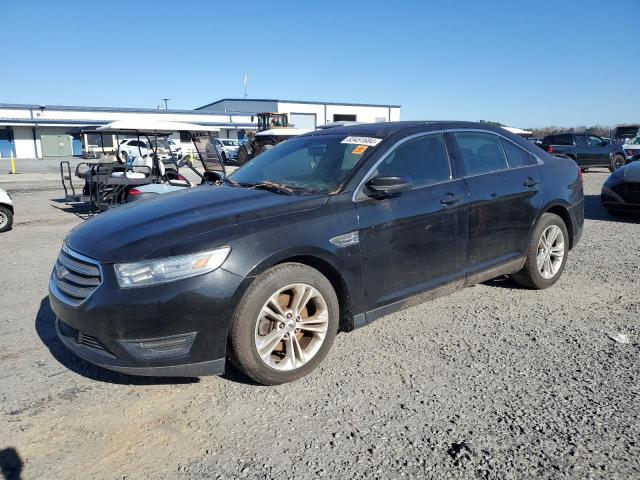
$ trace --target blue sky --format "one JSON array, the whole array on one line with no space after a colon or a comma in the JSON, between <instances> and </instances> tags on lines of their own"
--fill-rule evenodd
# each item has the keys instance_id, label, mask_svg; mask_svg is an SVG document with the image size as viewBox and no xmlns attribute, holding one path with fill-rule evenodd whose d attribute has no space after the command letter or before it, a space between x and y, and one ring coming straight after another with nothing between
<instances>
[{"instance_id":1,"label":"blue sky","mask_svg":"<svg viewBox=\"0 0 640 480\"><path fill-rule=\"evenodd\" d=\"M640 0L494 1L302 1L132 1L0 0L2 49L0 79L0 102L105 106L154 107L170 96L169 108L193 108L224 97L242 97L242 75L249 75L248 97L371 103L402 104L402 119L488 119L519 126L615 124L640 121Z\"/></svg>"}]
</instances>

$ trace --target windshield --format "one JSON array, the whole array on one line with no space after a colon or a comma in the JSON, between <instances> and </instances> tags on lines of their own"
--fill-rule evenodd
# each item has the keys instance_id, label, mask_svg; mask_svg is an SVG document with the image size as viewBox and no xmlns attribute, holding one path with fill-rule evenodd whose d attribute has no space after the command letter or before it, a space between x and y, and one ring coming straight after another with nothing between
<instances>
[{"instance_id":1,"label":"windshield","mask_svg":"<svg viewBox=\"0 0 640 480\"><path fill-rule=\"evenodd\" d=\"M220 141L226 146L238 146L238 144L237 140L226 139Z\"/></svg>"},{"instance_id":2,"label":"windshield","mask_svg":"<svg viewBox=\"0 0 640 480\"><path fill-rule=\"evenodd\" d=\"M306 193L330 193L339 187L353 168L376 147L357 143L345 143L357 138L344 135L321 135L313 136L294 137L262 153L229 176L229 183L233 185L250 186L267 182L286 186ZM378 143L379 139L368 139Z\"/></svg>"}]
</instances>

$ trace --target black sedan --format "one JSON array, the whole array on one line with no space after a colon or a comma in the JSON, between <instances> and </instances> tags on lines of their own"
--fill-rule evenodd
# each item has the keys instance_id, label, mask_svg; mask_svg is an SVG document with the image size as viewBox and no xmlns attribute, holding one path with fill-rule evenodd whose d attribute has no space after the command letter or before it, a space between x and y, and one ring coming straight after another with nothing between
<instances>
[{"instance_id":1,"label":"black sedan","mask_svg":"<svg viewBox=\"0 0 640 480\"><path fill-rule=\"evenodd\" d=\"M603 206L613 215L618 215L630 212L640 212L640 161L636 160L617 170L610 175L603 186L601 194L601 201Z\"/></svg>"},{"instance_id":2,"label":"black sedan","mask_svg":"<svg viewBox=\"0 0 640 480\"><path fill-rule=\"evenodd\" d=\"M498 127L464 122L398 122L335 127L292 138L256 157L216 186L201 186L107 212L75 228L65 240L50 280L50 300L61 341L80 357L106 368L139 375L192 376L223 373L228 358L247 375L262 384L278 384L298 379L313 370L327 354L337 333L361 327L391 312L505 274L526 287L540 289L553 285L562 273L570 249L580 240L583 224L583 180L575 161L548 155L533 144Z\"/></svg>"}]
</instances>

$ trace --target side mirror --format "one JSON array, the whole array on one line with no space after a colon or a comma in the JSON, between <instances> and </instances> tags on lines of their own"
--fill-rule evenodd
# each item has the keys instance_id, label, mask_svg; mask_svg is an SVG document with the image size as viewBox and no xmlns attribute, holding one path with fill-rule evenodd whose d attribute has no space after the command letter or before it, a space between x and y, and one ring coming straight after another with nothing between
<instances>
[{"instance_id":1,"label":"side mirror","mask_svg":"<svg viewBox=\"0 0 640 480\"><path fill-rule=\"evenodd\" d=\"M369 196L375 198L387 197L409 190L412 184L410 179L406 177L396 176L377 176L367 181L364 187L364 193Z\"/></svg>"}]
</instances>

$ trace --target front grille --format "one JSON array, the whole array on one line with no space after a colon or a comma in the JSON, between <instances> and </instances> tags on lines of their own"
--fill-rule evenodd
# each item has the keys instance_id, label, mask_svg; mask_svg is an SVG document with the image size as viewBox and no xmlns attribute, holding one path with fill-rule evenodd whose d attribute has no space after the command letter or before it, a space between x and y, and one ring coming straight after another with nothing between
<instances>
[{"instance_id":1,"label":"front grille","mask_svg":"<svg viewBox=\"0 0 640 480\"><path fill-rule=\"evenodd\" d=\"M619 194L623 197L626 202L635 204L640 202L640 183L624 183L619 188Z\"/></svg>"},{"instance_id":2,"label":"front grille","mask_svg":"<svg viewBox=\"0 0 640 480\"><path fill-rule=\"evenodd\" d=\"M99 339L94 336L88 334L77 330L58 319L58 327L61 334L75 343L79 345L82 345L111 355L107 348L102 343Z\"/></svg>"},{"instance_id":3,"label":"front grille","mask_svg":"<svg viewBox=\"0 0 640 480\"><path fill-rule=\"evenodd\" d=\"M64 301L73 305L79 305L96 290L102 281L100 268L98 262L75 252L65 246L60 252L53 271L53 278L58 291Z\"/></svg>"}]
</instances>

